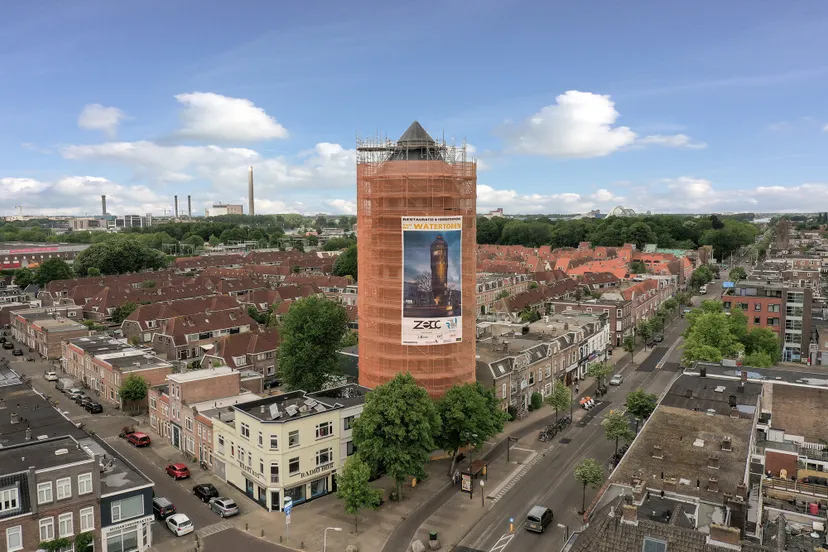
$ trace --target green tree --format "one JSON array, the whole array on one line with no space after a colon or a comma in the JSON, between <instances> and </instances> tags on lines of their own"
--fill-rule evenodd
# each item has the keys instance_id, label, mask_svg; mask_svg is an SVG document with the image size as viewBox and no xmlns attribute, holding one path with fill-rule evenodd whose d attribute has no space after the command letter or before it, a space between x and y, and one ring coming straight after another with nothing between
<instances>
[{"instance_id":1,"label":"green tree","mask_svg":"<svg viewBox=\"0 0 828 552\"><path fill-rule=\"evenodd\" d=\"M147 396L148 386L146 379L139 375L134 374L130 374L123 380L119 390L119 393L122 403L130 403L134 405L139 402L144 400Z\"/></svg>"},{"instance_id":2,"label":"green tree","mask_svg":"<svg viewBox=\"0 0 828 552\"><path fill-rule=\"evenodd\" d=\"M772 365L780 359L781 354L779 338L775 332L769 328L755 328L746 334L742 341L745 347L746 354L750 355L760 353L765 354L770 360Z\"/></svg>"},{"instance_id":3,"label":"green tree","mask_svg":"<svg viewBox=\"0 0 828 552\"><path fill-rule=\"evenodd\" d=\"M338 303L322 297L312 296L294 301L288 312L284 317L280 331L281 340L279 354L280 371L287 386L292 389L302 389L309 392L320 390L331 376L339 373L339 361L337 353L344 335L348 330L348 317L344 307Z\"/></svg>"},{"instance_id":4,"label":"green tree","mask_svg":"<svg viewBox=\"0 0 828 552\"><path fill-rule=\"evenodd\" d=\"M769 368L774 365L774 361L772 360L770 355L763 351L758 351L745 355L742 365L757 368Z\"/></svg>"},{"instance_id":5,"label":"green tree","mask_svg":"<svg viewBox=\"0 0 828 552\"><path fill-rule=\"evenodd\" d=\"M36 279L36 275L35 272L28 268L22 268L15 271L13 277L13 283L18 286L22 289L24 289L31 284L35 283Z\"/></svg>"},{"instance_id":6,"label":"green tree","mask_svg":"<svg viewBox=\"0 0 828 552\"><path fill-rule=\"evenodd\" d=\"M437 412L441 421L441 425L435 439L438 446L453 456L448 474L454 473L457 452L462 445L481 446L489 439L502 431L508 414L502 410L493 390L485 388L478 382L452 386L436 403Z\"/></svg>"},{"instance_id":7,"label":"green tree","mask_svg":"<svg viewBox=\"0 0 828 552\"><path fill-rule=\"evenodd\" d=\"M635 437L635 433L629 428L629 420L623 411L616 410L611 410L601 423L604 430L606 439L615 442L615 454L617 455L618 451L619 441L624 441L631 442Z\"/></svg>"},{"instance_id":8,"label":"green tree","mask_svg":"<svg viewBox=\"0 0 828 552\"><path fill-rule=\"evenodd\" d=\"M115 309L112 315L112 319L113 323L120 325L126 318L136 310L138 306L135 302L128 301L123 304Z\"/></svg>"},{"instance_id":9,"label":"green tree","mask_svg":"<svg viewBox=\"0 0 828 552\"><path fill-rule=\"evenodd\" d=\"M635 339L633 335L629 335L624 338L622 345L624 351L631 354L631 364L634 364Z\"/></svg>"},{"instance_id":10,"label":"green tree","mask_svg":"<svg viewBox=\"0 0 828 552\"><path fill-rule=\"evenodd\" d=\"M355 454L346 460L340 473L336 475L337 489L336 494L338 499L343 500L345 512L354 516L354 532L358 533L358 517L360 509L369 508L375 510L379 507L383 490L371 488L370 483L371 471L369 465L360 459L359 454Z\"/></svg>"},{"instance_id":11,"label":"green tree","mask_svg":"<svg viewBox=\"0 0 828 552\"><path fill-rule=\"evenodd\" d=\"M672 317L678 310L679 304L676 298L671 297L664 301L662 305L662 309Z\"/></svg>"},{"instance_id":12,"label":"green tree","mask_svg":"<svg viewBox=\"0 0 828 552\"><path fill-rule=\"evenodd\" d=\"M641 387L628 394L625 402L627 410L636 418L636 434L638 429L638 420L646 420L650 416L657 406L657 396L654 394L646 393Z\"/></svg>"},{"instance_id":13,"label":"green tree","mask_svg":"<svg viewBox=\"0 0 828 552\"><path fill-rule=\"evenodd\" d=\"M94 267L89 267L86 272L87 277L96 277L101 276L101 272L98 268Z\"/></svg>"},{"instance_id":14,"label":"green tree","mask_svg":"<svg viewBox=\"0 0 828 552\"><path fill-rule=\"evenodd\" d=\"M71 279L74 275L71 267L63 260L54 256L40 264L37 271L37 281L40 286L44 286L52 281L58 280ZM80 272L85 274L85 270ZM82 251L79 255L84 254Z\"/></svg>"},{"instance_id":15,"label":"green tree","mask_svg":"<svg viewBox=\"0 0 828 552\"><path fill-rule=\"evenodd\" d=\"M507 298L511 295L509 291L504 289L497 294L495 298L497 300Z\"/></svg>"},{"instance_id":16,"label":"green tree","mask_svg":"<svg viewBox=\"0 0 828 552\"><path fill-rule=\"evenodd\" d=\"M655 233L650 225L645 222L636 222L629 226L624 234L624 242L635 244L639 251L643 250L645 245L649 243L655 243L658 241Z\"/></svg>"},{"instance_id":17,"label":"green tree","mask_svg":"<svg viewBox=\"0 0 828 552\"><path fill-rule=\"evenodd\" d=\"M595 488L601 485L605 479L604 470L600 463L591 458L586 458L574 469L574 477L582 486L582 507L578 514L582 514L586 511L585 500L585 496L587 485Z\"/></svg>"},{"instance_id":18,"label":"green tree","mask_svg":"<svg viewBox=\"0 0 828 552\"><path fill-rule=\"evenodd\" d=\"M205 240L199 235L194 234L184 238L182 243L186 244L192 247L193 251L203 248Z\"/></svg>"},{"instance_id":19,"label":"green tree","mask_svg":"<svg viewBox=\"0 0 828 552\"><path fill-rule=\"evenodd\" d=\"M341 348L352 347L358 345L358 333L354 331L347 331L343 336L341 343Z\"/></svg>"},{"instance_id":20,"label":"green tree","mask_svg":"<svg viewBox=\"0 0 828 552\"><path fill-rule=\"evenodd\" d=\"M210 235L208 240L209 244L211 247L215 247L221 244L221 239L214 234Z\"/></svg>"},{"instance_id":21,"label":"green tree","mask_svg":"<svg viewBox=\"0 0 828 552\"><path fill-rule=\"evenodd\" d=\"M333 274L337 276L351 276L356 282L358 278L357 245L351 245L342 253L337 258L333 267Z\"/></svg>"},{"instance_id":22,"label":"green tree","mask_svg":"<svg viewBox=\"0 0 828 552\"><path fill-rule=\"evenodd\" d=\"M604 385L606 377L614 371L615 367L605 361L593 363L588 366L587 372L587 376L595 378L599 387Z\"/></svg>"},{"instance_id":23,"label":"green tree","mask_svg":"<svg viewBox=\"0 0 828 552\"><path fill-rule=\"evenodd\" d=\"M337 251L345 249L354 244L353 240L346 238L337 237L327 240L322 249L325 251Z\"/></svg>"},{"instance_id":24,"label":"green tree","mask_svg":"<svg viewBox=\"0 0 828 552\"><path fill-rule=\"evenodd\" d=\"M693 272L688 285L693 289L698 290L701 286L713 281L714 277L713 271L706 265L702 265Z\"/></svg>"},{"instance_id":25,"label":"green tree","mask_svg":"<svg viewBox=\"0 0 828 552\"><path fill-rule=\"evenodd\" d=\"M570 407L574 399L573 396L572 391L561 382L556 380L553 384L550 394L546 396L545 402L555 410L555 419L557 423L559 411L564 411Z\"/></svg>"},{"instance_id":26,"label":"green tree","mask_svg":"<svg viewBox=\"0 0 828 552\"><path fill-rule=\"evenodd\" d=\"M641 261L632 261L629 265L629 269L631 273L638 274L643 274L647 272L646 265Z\"/></svg>"},{"instance_id":27,"label":"green tree","mask_svg":"<svg viewBox=\"0 0 828 552\"><path fill-rule=\"evenodd\" d=\"M421 479L426 476L424 466L435 446L434 436L440 429L440 419L434 403L425 390L418 385L410 373L400 373L387 383L377 387L367 396L362 414L354 423L353 440L362 458L372 469L372 473L385 473L395 480L397 488L397 501L402 499L402 485L406 477L411 476Z\"/></svg>"},{"instance_id":28,"label":"green tree","mask_svg":"<svg viewBox=\"0 0 828 552\"><path fill-rule=\"evenodd\" d=\"M747 278L746 272L744 268L740 266L736 266L730 270L728 275L730 280L733 281L743 280Z\"/></svg>"},{"instance_id":29,"label":"green tree","mask_svg":"<svg viewBox=\"0 0 828 552\"><path fill-rule=\"evenodd\" d=\"M641 338L642 341L645 345L646 350L646 345L649 340L653 335L653 330L652 326L649 321L641 321L636 327L636 335Z\"/></svg>"},{"instance_id":30,"label":"green tree","mask_svg":"<svg viewBox=\"0 0 828 552\"><path fill-rule=\"evenodd\" d=\"M121 274L149 269L160 269L167 266L167 257L160 251L151 248L143 244L130 235L130 233L122 236L117 236L106 241L94 244L78 254L74 261L74 266L79 273L86 273L90 267L97 268L103 274Z\"/></svg>"},{"instance_id":31,"label":"green tree","mask_svg":"<svg viewBox=\"0 0 828 552\"><path fill-rule=\"evenodd\" d=\"M691 364L696 361L720 362L724 358L734 358L745 348L733 333L730 317L726 313L703 312L699 313L699 309L694 309L693 315L688 328L685 332L685 341L683 347L682 361L686 364Z\"/></svg>"}]
</instances>

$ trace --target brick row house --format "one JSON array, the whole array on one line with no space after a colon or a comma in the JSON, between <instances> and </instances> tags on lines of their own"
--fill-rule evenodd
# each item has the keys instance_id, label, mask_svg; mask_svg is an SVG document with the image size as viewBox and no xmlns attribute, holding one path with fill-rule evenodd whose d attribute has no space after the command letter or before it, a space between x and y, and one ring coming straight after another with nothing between
<instances>
[{"instance_id":1,"label":"brick row house","mask_svg":"<svg viewBox=\"0 0 828 552\"><path fill-rule=\"evenodd\" d=\"M76 378L99 396L100 400L111 405L122 406L119 391L124 379L132 373L144 378L149 385L156 385L165 381L166 376L173 371L173 364L148 353L146 349L137 349L105 335L97 335L72 339L63 342L62 365L64 372Z\"/></svg>"},{"instance_id":2,"label":"brick row house","mask_svg":"<svg viewBox=\"0 0 828 552\"><path fill-rule=\"evenodd\" d=\"M176 317L203 313L208 314L215 312L228 311L241 312L241 307L234 297L223 295L216 295L209 297L203 297L171 301L167 303L153 303L139 306L136 310L125 319L121 326L123 336L133 343L151 343L153 334L167 322Z\"/></svg>"},{"instance_id":3,"label":"brick row house","mask_svg":"<svg viewBox=\"0 0 828 552\"><path fill-rule=\"evenodd\" d=\"M229 310L180 316L164 321L152 337L152 347L158 355L171 361L191 362L202 358L204 351L212 349L217 341L224 336L258 330L258 324L244 312Z\"/></svg>"},{"instance_id":4,"label":"brick row house","mask_svg":"<svg viewBox=\"0 0 828 552\"><path fill-rule=\"evenodd\" d=\"M19 310L11 313L10 320L12 335L18 342L48 359L58 359L61 355L61 341L90 334L89 328L79 323L81 312L80 307L68 306L54 306Z\"/></svg>"},{"instance_id":5,"label":"brick row house","mask_svg":"<svg viewBox=\"0 0 828 552\"><path fill-rule=\"evenodd\" d=\"M512 296L527 291L532 284L537 285L529 274L486 274L477 274L476 293L476 297L478 312L484 315L489 313L496 301L504 297Z\"/></svg>"},{"instance_id":6,"label":"brick row house","mask_svg":"<svg viewBox=\"0 0 828 552\"><path fill-rule=\"evenodd\" d=\"M574 297L580 285L571 279L564 279L549 285L540 285L536 288L525 291L514 296L497 300L492 308L492 312L498 320L503 321L520 322L521 313L527 310L535 311L542 316L551 312L551 305L557 300Z\"/></svg>"},{"instance_id":7,"label":"brick row house","mask_svg":"<svg viewBox=\"0 0 828 552\"><path fill-rule=\"evenodd\" d=\"M265 386L269 386L276 381L278 370L278 361L279 335L276 328L260 328L260 330L223 336L216 343L214 348L206 352L201 362L201 366L212 366L215 362L228 366L233 369L243 371L254 371L261 375Z\"/></svg>"}]
</instances>

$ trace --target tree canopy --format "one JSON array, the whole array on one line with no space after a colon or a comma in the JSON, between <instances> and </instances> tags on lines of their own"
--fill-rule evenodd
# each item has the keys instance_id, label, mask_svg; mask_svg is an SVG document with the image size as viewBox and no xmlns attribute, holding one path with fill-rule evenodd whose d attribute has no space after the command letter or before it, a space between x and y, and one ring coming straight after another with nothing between
<instances>
[{"instance_id":1,"label":"tree canopy","mask_svg":"<svg viewBox=\"0 0 828 552\"><path fill-rule=\"evenodd\" d=\"M343 501L345 511L349 514L354 516L354 525L355 533L358 532L358 521L359 511L366 508L377 509L380 505L382 490L371 488L370 483L371 471L369 465L362 461L358 453L347 458L340 473L336 475L337 490L336 494L337 498Z\"/></svg>"},{"instance_id":2,"label":"tree canopy","mask_svg":"<svg viewBox=\"0 0 828 552\"><path fill-rule=\"evenodd\" d=\"M337 258L333 267L333 274L337 276L351 276L356 282L358 278L357 245L355 244L350 246L342 253Z\"/></svg>"},{"instance_id":3,"label":"tree canopy","mask_svg":"<svg viewBox=\"0 0 828 552\"><path fill-rule=\"evenodd\" d=\"M730 280L733 281L742 280L747 278L747 274L744 268L740 266L736 266L730 270L728 275Z\"/></svg>"},{"instance_id":4,"label":"tree canopy","mask_svg":"<svg viewBox=\"0 0 828 552\"><path fill-rule=\"evenodd\" d=\"M627 411L637 418L645 420L650 416L655 409L657 404L657 396L654 394L646 393L641 387L627 394L626 403Z\"/></svg>"},{"instance_id":5,"label":"tree canopy","mask_svg":"<svg viewBox=\"0 0 828 552\"><path fill-rule=\"evenodd\" d=\"M545 402L555 410L555 416L557 421L559 411L564 411L570 407L574 399L572 392L569 388L559 381L555 380L551 392L545 397Z\"/></svg>"},{"instance_id":6,"label":"tree canopy","mask_svg":"<svg viewBox=\"0 0 828 552\"><path fill-rule=\"evenodd\" d=\"M484 388L479 382L452 386L436 403L437 412L441 421L440 429L435 438L438 446L451 453L453 458L449 471L450 475L454 470L456 454L460 446L467 444L478 447L495 435L502 431L508 415L500 406L492 388Z\"/></svg>"},{"instance_id":7,"label":"tree canopy","mask_svg":"<svg viewBox=\"0 0 828 552\"><path fill-rule=\"evenodd\" d=\"M339 361L337 353L344 335L348 330L348 318L344 307L336 302L322 297L310 296L295 301L283 319L280 331L279 363L281 378L290 389L300 389L311 392L320 390L330 377L339 373Z\"/></svg>"},{"instance_id":8,"label":"tree canopy","mask_svg":"<svg viewBox=\"0 0 828 552\"><path fill-rule=\"evenodd\" d=\"M595 488L601 485L605 479L604 470L601 464L593 458L586 458L574 469L574 478L583 486L582 503L582 507L579 513L583 513L586 509L585 504L585 493L588 486Z\"/></svg>"},{"instance_id":9,"label":"tree canopy","mask_svg":"<svg viewBox=\"0 0 828 552\"><path fill-rule=\"evenodd\" d=\"M77 255L74 261L75 269L81 274L87 273L88 269L93 267L98 269L103 274L122 274L130 272L137 272L148 269L156 270L166 267L167 260L164 254L142 243L130 235L125 235L92 245Z\"/></svg>"},{"instance_id":10,"label":"tree canopy","mask_svg":"<svg viewBox=\"0 0 828 552\"><path fill-rule=\"evenodd\" d=\"M72 269L63 259L57 257L53 257L40 264L36 272L37 283L43 287L50 282L56 280L71 279L74 275Z\"/></svg>"},{"instance_id":11,"label":"tree canopy","mask_svg":"<svg viewBox=\"0 0 828 552\"><path fill-rule=\"evenodd\" d=\"M397 497L401 500L403 483L407 476L422 478L426 475L424 467L431 453L437 447L433 436L440 431L440 419L434 403L425 390L418 385L410 373L401 373L387 383L379 386L368 394L362 414L354 423L353 437L355 445L361 457L375 473L384 473L394 479L397 485Z\"/></svg>"},{"instance_id":12,"label":"tree canopy","mask_svg":"<svg viewBox=\"0 0 828 552\"><path fill-rule=\"evenodd\" d=\"M126 318L136 310L138 306L135 302L127 301L118 307L113 311L112 318L113 323L117 324L121 324Z\"/></svg>"},{"instance_id":13,"label":"tree canopy","mask_svg":"<svg viewBox=\"0 0 828 552\"><path fill-rule=\"evenodd\" d=\"M35 272L28 268L22 268L14 271L13 283L20 287L21 289L25 289L29 285L36 282L36 276Z\"/></svg>"},{"instance_id":14,"label":"tree canopy","mask_svg":"<svg viewBox=\"0 0 828 552\"><path fill-rule=\"evenodd\" d=\"M618 450L619 441L626 441L631 442L635 437L635 433L630 428L630 422L625 413L619 410L612 410L604 419L601 424L604 429L606 439L615 442L615 453L617 456Z\"/></svg>"}]
</instances>

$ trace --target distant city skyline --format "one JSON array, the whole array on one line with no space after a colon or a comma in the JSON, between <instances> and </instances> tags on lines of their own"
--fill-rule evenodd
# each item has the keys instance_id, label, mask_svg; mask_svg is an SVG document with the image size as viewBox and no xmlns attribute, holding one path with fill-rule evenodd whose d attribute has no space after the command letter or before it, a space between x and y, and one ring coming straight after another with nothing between
<instances>
[{"instance_id":1,"label":"distant city skyline","mask_svg":"<svg viewBox=\"0 0 828 552\"><path fill-rule=\"evenodd\" d=\"M248 166L256 173L255 213L355 214L355 136L382 134L395 140L415 118L437 137L449 128L479 162L477 209L482 213L502 207L506 214L609 212L616 204L642 212L802 212L828 202L828 182L823 161L828 143L828 109L822 93L828 83L828 68L821 53L828 49L828 4L819 0L786 3L739 0L728 2L601 4L600 18L590 3L492 2L424 2L415 19L404 6L362 0L358 7L324 0L312 6L251 1L243 8L185 0L169 5L153 0L136 6L91 2L78 5L50 0L8 5L0 33L9 53L0 60L0 191L7 203L2 214L15 214L15 205L37 214L95 215L105 192L111 214L161 214L172 211L173 196L193 195L193 214L216 202L243 204L247 212ZM413 52L398 59L380 52ZM416 55L428 43L431 54Z\"/></svg>"}]
</instances>

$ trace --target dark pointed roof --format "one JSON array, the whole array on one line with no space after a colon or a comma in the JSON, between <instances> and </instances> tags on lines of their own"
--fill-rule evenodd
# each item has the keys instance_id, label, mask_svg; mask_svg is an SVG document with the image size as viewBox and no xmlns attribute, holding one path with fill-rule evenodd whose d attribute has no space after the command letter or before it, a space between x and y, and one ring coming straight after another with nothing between
<instances>
[{"instance_id":1,"label":"dark pointed roof","mask_svg":"<svg viewBox=\"0 0 828 552\"><path fill-rule=\"evenodd\" d=\"M398 140L398 144L425 143L433 144L434 140L432 138L419 122L415 120Z\"/></svg>"}]
</instances>

